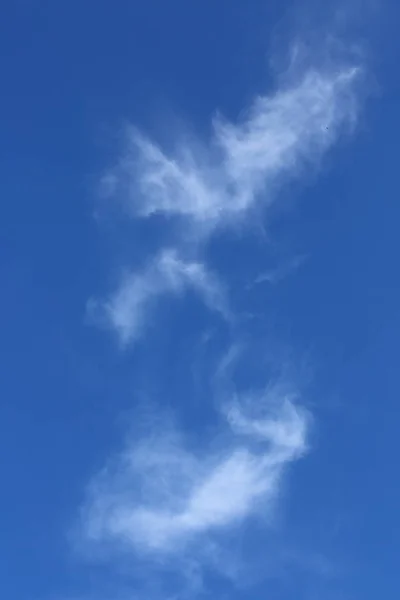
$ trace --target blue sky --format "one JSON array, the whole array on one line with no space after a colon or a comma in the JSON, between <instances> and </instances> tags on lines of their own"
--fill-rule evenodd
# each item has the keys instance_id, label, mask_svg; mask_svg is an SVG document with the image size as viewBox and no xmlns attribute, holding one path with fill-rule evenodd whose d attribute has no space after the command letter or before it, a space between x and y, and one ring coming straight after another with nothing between
<instances>
[{"instance_id":1,"label":"blue sky","mask_svg":"<svg viewBox=\"0 0 400 600\"><path fill-rule=\"evenodd\" d=\"M5 0L0 21L1 124L1 307L0 446L3 459L0 504L0 596L12 600L181 600L198 598L300 600L368 600L400 593L397 559L400 524L398 340L400 336L399 235L397 132L400 126L399 42L395 25L400 14L395 2L330 2L210 0L41 2Z\"/></svg>"}]
</instances>

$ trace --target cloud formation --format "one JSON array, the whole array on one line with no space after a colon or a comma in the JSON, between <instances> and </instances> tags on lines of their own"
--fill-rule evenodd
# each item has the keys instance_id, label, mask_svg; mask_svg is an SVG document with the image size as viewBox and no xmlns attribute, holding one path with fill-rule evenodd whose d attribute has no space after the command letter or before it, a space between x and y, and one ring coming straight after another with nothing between
<instances>
[{"instance_id":1,"label":"cloud formation","mask_svg":"<svg viewBox=\"0 0 400 600\"><path fill-rule=\"evenodd\" d=\"M262 215L276 201L279 187L310 164L316 165L342 133L352 128L358 113L358 83L361 70L356 66L331 66L324 69L309 69L299 77L282 79L279 86L268 94L255 99L247 112L235 124L217 116L212 124L212 133L208 141L174 139L168 151L133 127L127 129L127 146L118 163L102 180L105 192L124 203L133 219L150 219L157 215L165 219L165 228L178 223L185 227L174 229L176 249L161 250L141 271L128 274L111 297L95 306L103 321L116 332L123 346L142 337L149 316L167 294L183 298L188 291L195 291L208 308L230 320L234 312L223 286L203 258L207 241L223 228L245 223L253 214ZM235 358L232 350L219 365L213 365L219 394L206 405L215 405L219 420L214 436L200 436L198 431L182 431L166 424L139 436L132 436L122 453L112 459L90 484L82 515L80 531L85 545L129 557L151 559L150 573L158 574L160 564L170 560L177 571L184 571L181 561L193 559L200 572L209 559L211 547L223 547L229 554L229 535L261 513L272 518L286 469L306 453L309 416L300 406L296 395L276 387L265 393L242 392L234 396L234 383L225 376ZM276 282L304 259L298 258L281 269L265 272L255 282ZM250 360L248 356L240 364L251 375ZM212 569L219 569L218 560L211 559ZM233 349L240 343L240 339L230 339ZM184 258L189 249L190 261Z\"/></svg>"},{"instance_id":2,"label":"cloud formation","mask_svg":"<svg viewBox=\"0 0 400 600\"><path fill-rule=\"evenodd\" d=\"M87 542L113 547L116 543L120 549L142 555L170 555L182 550L190 551L199 540L212 539L215 534L227 528L238 526L251 516L256 514L260 506L271 515L286 467L305 453L308 416L290 396L276 397L266 394L238 400L231 405L224 418L220 444L212 440L203 447L193 448L176 429L165 428L139 440L131 440L123 453L107 467L91 484L87 503L83 513L83 530Z\"/></svg>"},{"instance_id":3,"label":"cloud formation","mask_svg":"<svg viewBox=\"0 0 400 600\"><path fill-rule=\"evenodd\" d=\"M214 119L212 137L208 144L202 144L197 140L192 142L177 142L174 151L168 152L133 128L127 131L128 141L126 151L115 168L104 177L103 184L108 194L123 199L134 216L143 217L159 214L183 218L192 224L195 236L207 234L216 227L245 219L249 212L258 205L269 206L276 197L276 188L286 178L295 174L308 162L317 162L343 130L353 125L357 115L357 84L361 70L354 66L324 70L309 69L303 76L267 95L256 98L244 117L236 125L220 117Z\"/></svg>"},{"instance_id":4,"label":"cloud formation","mask_svg":"<svg viewBox=\"0 0 400 600\"><path fill-rule=\"evenodd\" d=\"M109 195L116 197L127 205L133 218L147 218L157 214L183 219L185 236L189 231L193 241L206 237L217 228L245 222L251 212L270 206L276 198L277 189L287 178L296 174L308 163L317 163L341 132L353 125L357 116L357 84L361 69L347 66L321 70L311 69L267 95L256 98L242 119L236 125L219 117L214 120L212 137L207 145L197 140L175 141L174 150L167 152L134 128L128 128L126 150L116 166L103 177L103 186ZM143 271L127 275L118 290L106 302L92 303L100 320L112 326L123 345L138 339L145 329L145 320L160 297L165 294L181 295L186 289L196 290L209 308L227 316L226 302L217 279L209 273L202 260L186 262L178 256L179 250L163 250ZM198 251L195 243L192 254Z\"/></svg>"},{"instance_id":5,"label":"cloud formation","mask_svg":"<svg viewBox=\"0 0 400 600\"><path fill-rule=\"evenodd\" d=\"M112 294L110 298L102 302L91 301L88 309L102 322L113 329L123 345L136 340L140 337L145 329L148 314L155 305L160 296L168 294L182 296L186 291L191 290L197 293L209 309L216 311L228 318L229 314L223 288L216 277L209 272L201 262L183 260L175 250L164 250L150 262L142 272L128 274L123 280L119 288Z\"/></svg>"}]
</instances>

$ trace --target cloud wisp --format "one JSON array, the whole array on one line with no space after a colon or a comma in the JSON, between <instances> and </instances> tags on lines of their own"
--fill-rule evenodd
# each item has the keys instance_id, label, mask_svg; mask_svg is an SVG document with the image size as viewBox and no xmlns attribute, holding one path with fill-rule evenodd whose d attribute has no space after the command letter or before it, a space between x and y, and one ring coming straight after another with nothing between
<instances>
[{"instance_id":1,"label":"cloud wisp","mask_svg":"<svg viewBox=\"0 0 400 600\"><path fill-rule=\"evenodd\" d=\"M181 296L186 292L191 290L198 294L208 308L218 312L225 318L229 320L229 313L224 289L215 276L209 272L203 263L196 261L184 261L175 250L164 250L157 256L140 272L131 273L125 276L121 284L108 300L100 302L92 300L89 304L89 311L97 321L114 330L123 346L138 340L146 329L148 315L162 296L167 295Z\"/></svg>"},{"instance_id":2,"label":"cloud wisp","mask_svg":"<svg viewBox=\"0 0 400 600\"><path fill-rule=\"evenodd\" d=\"M292 272L302 266L306 260L307 257L304 255L299 255L287 261L273 269L267 270L256 277L256 278L249 287L260 284L265 283L272 285L274 285L280 282Z\"/></svg>"},{"instance_id":3,"label":"cloud wisp","mask_svg":"<svg viewBox=\"0 0 400 600\"><path fill-rule=\"evenodd\" d=\"M105 193L123 200L134 217L148 217L157 214L184 219L191 224L194 236L207 235L217 227L243 221L256 206L268 207L276 198L277 187L287 178L296 174L308 163L316 163L345 129L353 126L357 116L357 85L361 71L357 66L320 70L310 69L304 75L266 95L257 97L242 119L236 125L218 116L214 121L211 139L208 143L176 141L175 149L168 152L132 127L127 130L127 148L119 163L103 179Z\"/></svg>"},{"instance_id":4,"label":"cloud wisp","mask_svg":"<svg viewBox=\"0 0 400 600\"><path fill-rule=\"evenodd\" d=\"M225 414L221 441L211 440L200 448L193 448L175 428L165 428L143 438L130 441L125 450L90 484L87 503L83 512L82 526L86 543L123 550L138 556L158 555L170 557L182 551L186 553L195 552L198 545L202 548L223 530L241 525L248 518L257 514L261 504L264 517L266 511L271 516L286 467L305 454L308 416L290 396L272 399L268 394L253 396L251 402L247 399L236 400Z\"/></svg>"}]
</instances>

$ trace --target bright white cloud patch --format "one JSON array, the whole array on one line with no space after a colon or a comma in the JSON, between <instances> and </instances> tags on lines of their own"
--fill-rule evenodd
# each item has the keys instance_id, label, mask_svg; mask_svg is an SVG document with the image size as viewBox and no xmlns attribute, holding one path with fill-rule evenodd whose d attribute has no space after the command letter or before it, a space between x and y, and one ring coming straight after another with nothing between
<instances>
[{"instance_id":1,"label":"bright white cloud patch","mask_svg":"<svg viewBox=\"0 0 400 600\"><path fill-rule=\"evenodd\" d=\"M179 216L190 220L197 235L201 235L218 225L244 218L250 209L259 202L265 205L272 203L276 193L276 185L281 183L282 178L292 175L308 161L315 162L330 147L344 127L353 124L357 113L355 87L359 73L358 68L343 68L325 72L310 70L293 85L256 99L244 119L235 125L218 117L213 124L213 136L209 144L201 146L198 142L178 144L174 152L164 152L162 148L133 129L128 132L129 143L126 154L115 168L104 179L105 188L111 194L125 199L134 215L145 217L158 213Z\"/></svg>"},{"instance_id":2,"label":"bright white cloud patch","mask_svg":"<svg viewBox=\"0 0 400 600\"><path fill-rule=\"evenodd\" d=\"M108 300L102 303L91 303L90 309L96 308L95 313L100 313L102 319L115 330L123 344L130 342L140 337L145 327L149 311L153 308L159 297L168 294L181 295L189 289L195 291L210 309L217 311L227 317L228 313L223 291L217 279L199 262L188 262L181 259L175 251L162 251L142 272L130 274L125 277L121 285Z\"/></svg>"},{"instance_id":3,"label":"bright white cloud patch","mask_svg":"<svg viewBox=\"0 0 400 600\"><path fill-rule=\"evenodd\" d=\"M121 456L91 484L88 503L83 514L83 526L86 539L92 543L115 546L138 553L157 553L168 554L206 538L228 527L235 527L260 509L270 514L286 466L303 455L306 449L307 415L289 398L274 399L274 407L266 405L261 413L260 408L264 399L259 396L256 413L260 416L248 416L237 402L228 415L228 430L218 451L209 450L213 445L192 451L176 432L164 432L141 441L133 441Z\"/></svg>"}]
</instances>

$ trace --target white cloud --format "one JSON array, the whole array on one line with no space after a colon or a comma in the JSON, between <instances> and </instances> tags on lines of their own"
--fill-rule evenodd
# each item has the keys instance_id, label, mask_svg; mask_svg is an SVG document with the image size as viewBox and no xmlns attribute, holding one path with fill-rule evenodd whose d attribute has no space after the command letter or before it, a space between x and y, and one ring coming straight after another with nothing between
<instances>
[{"instance_id":1,"label":"white cloud","mask_svg":"<svg viewBox=\"0 0 400 600\"><path fill-rule=\"evenodd\" d=\"M128 130L128 149L117 167L105 176L104 183L108 193L121 197L129 206L134 215L145 217L158 213L186 218L195 226L196 234L201 235L218 225L225 225L235 220L244 218L257 203L268 205L274 200L277 186L283 178L293 175L308 161L317 161L336 139L345 126L353 125L357 112L357 105L355 89L360 69L343 67L330 71L309 70L302 79L255 100L244 118L237 125L218 117L214 122L212 140L202 147L197 141L177 143L175 151L167 153L162 148L133 129Z\"/></svg>"},{"instance_id":2,"label":"white cloud","mask_svg":"<svg viewBox=\"0 0 400 600\"><path fill-rule=\"evenodd\" d=\"M256 514L260 506L271 515L274 503L280 490L281 479L286 466L303 455L306 449L307 415L288 397L272 399L257 397L257 411L249 410L254 401L234 404L225 423L227 430L221 439L223 443L217 452L214 441L200 451L189 449L179 434L165 430L140 441L133 440L126 449L90 486L88 502L84 510L82 523L85 540L97 545L117 547L139 554L157 554L168 555L181 551L185 554L198 543L200 548L219 531L237 527L248 517Z\"/></svg>"},{"instance_id":3,"label":"white cloud","mask_svg":"<svg viewBox=\"0 0 400 600\"><path fill-rule=\"evenodd\" d=\"M81 534L87 547L120 552L135 557L157 559L150 568L151 577L170 557L172 569L186 573L189 564L194 564L195 584L199 585L204 560L222 571L220 554L229 554L230 533L237 531L250 518L262 514L273 518L276 504L282 490L282 479L288 466L303 456L307 449L308 415L297 403L297 399L280 388L271 388L263 394L245 394L231 401L220 415L224 424L215 439L208 439L199 449L197 431L187 439L177 430L166 425L143 438L131 439L122 453L111 461L89 486L87 501L82 511ZM213 123L211 139L205 144L195 140L175 140L174 149L167 151L132 127L127 132L128 146L118 165L103 178L104 189L109 194L123 200L133 217L146 218L156 215L179 219L195 238L194 245L178 243L178 248L189 248L194 253L203 246L197 242L219 228L245 221L253 211L267 207L275 201L278 187L309 163L317 164L343 131L353 126L358 112L356 88L360 70L354 67L326 70L310 69L301 77L254 101L244 117L235 124L218 117ZM175 251L163 251L141 271L128 275L110 298L97 306L104 320L115 330L124 345L142 336L149 314L166 294L180 296L189 290L195 291L209 308L230 319L224 289L201 261L184 261ZM239 340L234 338L232 348L215 374L216 386L223 389L223 401L232 388L231 367L237 359ZM262 274L255 283L277 281L301 262L300 257L282 268Z\"/></svg>"},{"instance_id":4,"label":"white cloud","mask_svg":"<svg viewBox=\"0 0 400 600\"><path fill-rule=\"evenodd\" d=\"M148 313L154 305L159 296L166 294L182 295L186 290L191 289L196 292L210 309L217 311L228 318L228 313L223 290L217 279L199 262L188 262L178 257L177 253L172 250L164 250L140 272L127 275L120 286L109 299L101 303L91 301L89 308L100 320L113 328L116 332L122 344L126 344L140 337L146 325L146 320Z\"/></svg>"},{"instance_id":5,"label":"white cloud","mask_svg":"<svg viewBox=\"0 0 400 600\"><path fill-rule=\"evenodd\" d=\"M359 69L342 67L330 70L309 70L293 84L282 86L269 95L257 97L243 120L235 124L218 117L213 124L213 134L208 144L201 144L196 140L177 143L174 151L168 153L152 141L133 129L128 130L128 148L118 165L103 178L107 192L123 198L135 217L147 217L159 213L184 219L187 230L197 237L207 235L216 227L244 220L254 208L271 204L275 198L277 185L284 179L294 174L309 161L315 163L332 144L344 127L352 124L357 116L356 87ZM227 315L226 304L219 284L208 272L201 262L185 262L172 251L164 251L142 272L126 276L120 287L107 302L92 304L101 318L115 329L123 345L136 339L142 334L148 312L160 296L167 293L179 295L189 288L196 290L209 307ZM266 275L269 281L274 275Z\"/></svg>"}]
</instances>

